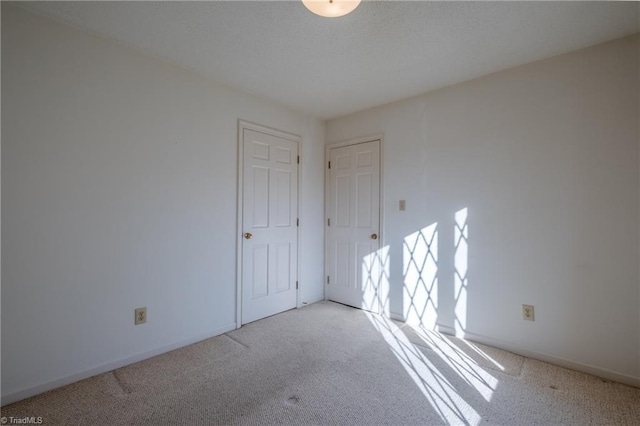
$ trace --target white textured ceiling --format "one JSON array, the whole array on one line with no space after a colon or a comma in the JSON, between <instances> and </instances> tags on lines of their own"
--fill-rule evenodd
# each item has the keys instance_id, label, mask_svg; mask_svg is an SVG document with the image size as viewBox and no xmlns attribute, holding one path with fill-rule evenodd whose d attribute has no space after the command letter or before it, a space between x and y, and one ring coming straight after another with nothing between
<instances>
[{"instance_id":1,"label":"white textured ceiling","mask_svg":"<svg viewBox=\"0 0 640 426\"><path fill-rule=\"evenodd\" d=\"M327 119L397 100L508 68L638 32L640 2L484 2L364 1L354 13L341 18L321 18L308 11L299 1L121 2L21 2L20 6L122 42L199 72L227 85L274 100L293 108Z\"/></svg>"}]
</instances>

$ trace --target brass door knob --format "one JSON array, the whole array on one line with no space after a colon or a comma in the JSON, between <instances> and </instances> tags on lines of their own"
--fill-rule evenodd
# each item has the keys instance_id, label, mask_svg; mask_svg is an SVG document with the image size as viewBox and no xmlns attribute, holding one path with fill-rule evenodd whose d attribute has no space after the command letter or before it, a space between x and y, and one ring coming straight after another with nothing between
<instances>
[{"instance_id":1,"label":"brass door knob","mask_svg":"<svg viewBox=\"0 0 640 426\"><path fill-rule=\"evenodd\" d=\"M371 235L371 239L376 240L378 237L378 235L374 233L374 234Z\"/></svg>"},{"instance_id":2,"label":"brass door knob","mask_svg":"<svg viewBox=\"0 0 640 426\"><path fill-rule=\"evenodd\" d=\"M244 234L244 238L246 239L250 239L254 236L252 234L247 232L247 233Z\"/></svg>"}]
</instances>

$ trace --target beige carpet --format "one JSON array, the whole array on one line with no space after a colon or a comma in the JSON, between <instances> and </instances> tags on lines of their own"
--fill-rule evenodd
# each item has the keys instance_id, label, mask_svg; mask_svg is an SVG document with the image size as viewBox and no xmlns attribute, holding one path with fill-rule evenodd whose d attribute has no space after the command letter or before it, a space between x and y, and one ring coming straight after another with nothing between
<instances>
[{"instance_id":1,"label":"beige carpet","mask_svg":"<svg viewBox=\"0 0 640 426\"><path fill-rule=\"evenodd\" d=\"M334 303L323 302L252 323L232 332L126 367L2 407L1 416L18 418L41 416L46 425L100 425L297 424L422 424L493 424L512 425L555 424L640 425L640 389L608 381L446 335L419 330Z\"/></svg>"}]
</instances>

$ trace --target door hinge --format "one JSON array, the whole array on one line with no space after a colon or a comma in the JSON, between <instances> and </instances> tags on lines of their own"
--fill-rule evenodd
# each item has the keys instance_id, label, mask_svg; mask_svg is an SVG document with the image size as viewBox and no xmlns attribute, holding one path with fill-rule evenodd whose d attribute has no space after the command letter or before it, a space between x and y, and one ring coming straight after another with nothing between
<instances>
[{"instance_id":1,"label":"door hinge","mask_svg":"<svg viewBox=\"0 0 640 426\"><path fill-rule=\"evenodd\" d=\"M297 226L299 226L299 218L297 218L296 225Z\"/></svg>"},{"instance_id":2,"label":"door hinge","mask_svg":"<svg viewBox=\"0 0 640 426\"><path fill-rule=\"evenodd\" d=\"M330 226L330 218L328 218L327 221L327 226Z\"/></svg>"},{"instance_id":3,"label":"door hinge","mask_svg":"<svg viewBox=\"0 0 640 426\"><path fill-rule=\"evenodd\" d=\"M330 282L330 276L327 276L327 283L329 286Z\"/></svg>"},{"instance_id":4,"label":"door hinge","mask_svg":"<svg viewBox=\"0 0 640 426\"><path fill-rule=\"evenodd\" d=\"M298 154L297 159L297 164L300 164L300 157Z\"/></svg>"},{"instance_id":5,"label":"door hinge","mask_svg":"<svg viewBox=\"0 0 640 426\"><path fill-rule=\"evenodd\" d=\"M296 290L300 289L299 288L299 283L300 282L296 281Z\"/></svg>"},{"instance_id":6,"label":"door hinge","mask_svg":"<svg viewBox=\"0 0 640 426\"><path fill-rule=\"evenodd\" d=\"M331 163L329 160L328 165L328 169L331 169Z\"/></svg>"}]
</instances>

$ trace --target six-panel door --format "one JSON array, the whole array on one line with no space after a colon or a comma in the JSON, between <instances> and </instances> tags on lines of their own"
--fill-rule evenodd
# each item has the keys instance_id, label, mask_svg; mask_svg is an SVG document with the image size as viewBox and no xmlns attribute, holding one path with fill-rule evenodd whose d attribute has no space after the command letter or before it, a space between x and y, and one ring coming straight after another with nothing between
<instances>
[{"instance_id":1,"label":"six-panel door","mask_svg":"<svg viewBox=\"0 0 640 426\"><path fill-rule=\"evenodd\" d=\"M379 208L380 198L379 191L380 169L380 140L330 149L329 185L327 201L328 205L327 259L329 283L327 287L328 299L373 312L379 312L380 271L379 254L380 245L379 232Z\"/></svg>"},{"instance_id":2,"label":"six-panel door","mask_svg":"<svg viewBox=\"0 0 640 426\"><path fill-rule=\"evenodd\" d=\"M242 225L242 325L250 322L296 307L297 247L298 187L298 144L294 141L244 128L243 133L243 202Z\"/></svg>"}]
</instances>

